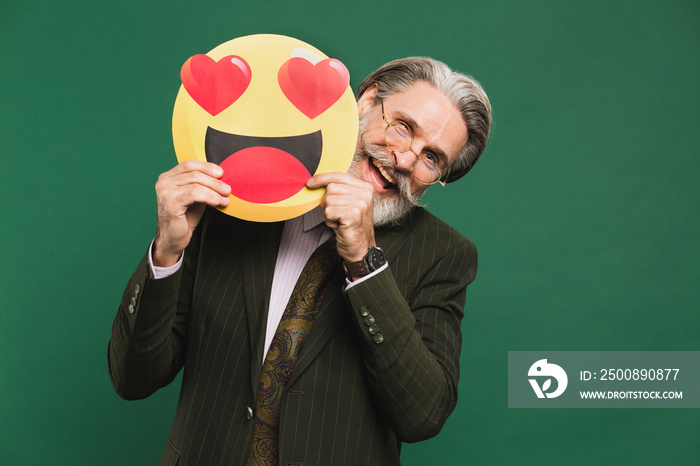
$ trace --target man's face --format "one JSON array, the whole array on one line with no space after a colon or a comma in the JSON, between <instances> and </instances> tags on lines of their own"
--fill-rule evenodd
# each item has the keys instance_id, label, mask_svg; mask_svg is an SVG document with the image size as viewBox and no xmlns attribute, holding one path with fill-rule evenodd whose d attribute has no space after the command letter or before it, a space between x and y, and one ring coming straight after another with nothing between
<instances>
[{"instance_id":1,"label":"man's face","mask_svg":"<svg viewBox=\"0 0 700 466\"><path fill-rule=\"evenodd\" d=\"M377 226L394 222L410 210L427 188L412 174L416 157L410 150L399 152L387 146L383 135L387 124L382 118L381 107L372 103L376 90L376 85L366 91L358 101L358 109L360 117L360 136L350 173L371 184L375 192L374 219ZM441 170L451 166L466 143L468 134L466 126L458 110L443 93L425 82L418 82L405 90L394 94L384 100L385 119L391 123L400 123L408 127L413 136L412 149L419 154L429 152L437 156Z\"/></svg>"}]
</instances>

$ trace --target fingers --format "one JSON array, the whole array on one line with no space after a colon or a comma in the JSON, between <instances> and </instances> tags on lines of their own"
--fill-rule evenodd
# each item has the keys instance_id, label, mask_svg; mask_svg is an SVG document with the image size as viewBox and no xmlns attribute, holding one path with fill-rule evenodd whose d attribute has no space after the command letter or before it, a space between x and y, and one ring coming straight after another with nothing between
<instances>
[{"instance_id":1,"label":"fingers","mask_svg":"<svg viewBox=\"0 0 700 466\"><path fill-rule=\"evenodd\" d=\"M359 223L363 223L371 220L373 199L371 193L359 191L338 194L328 191L333 191L332 189L328 189L322 201L322 208L324 212L325 219L333 223L338 223L347 226L351 226Z\"/></svg>"},{"instance_id":2,"label":"fingers","mask_svg":"<svg viewBox=\"0 0 700 466\"><path fill-rule=\"evenodd\" d=\"M189 172L198 171L215 178L218 178L223 175L223 169L217 165L212 163L198 160L189 159L184 161L162 175L175 175Z\"/></svg>"},{"instance_id":3,"label":"fingers","mask_svg":"<svg viewBox=\"0 0 700 466\"><path fill-rule=\"evenodd\" d=\"M177 203L183 206L189 206L196 202L201 202L212 206L227 205L229 201L228 196L232 189L226 184L212 178L202 178L201 175L191 175L184 179L177 179L162 181L157 181L156 188L159 198L165 201Z\"/></svg>"},{"instance_id":4,"label":"fingers","mask_svg":"<svg viewBox=\"0 0 700 466\"><path fill-rule=\"evenodd\" d=\"M230 186L218 179L223 175L223 170L215 164L194 160L188 160L160 175L155 185L158 205L158 218L156 240L154 244L153 255L154 265L169 264L177 260L182 252L188 245L192 234L203 214L205 205L216 207L226 207L229 203L228 195L232 192Z\"/></svg>"},{"instance_id":5,"label":"fingers","mask_svg":"<svg viewBox=\"0 0 700 466\"><path fill-rule=\"evenodd\" d=\"M324 173L316 174L307 181L306 186L310 189L314 189L326 186L332 183L336 183L359 187L370 186L369 184L355 177L345 173L335 172Z\"/></svg>"},{"instance_id":6,"label":"fingers","mask_svg":"<svg viewBox=\"0 0 700 466\"><path fill-rule=\"evenodd\" d=\"M324 173L313 176L307 183L307 187L313 189L325 186L325 192L321 204L326 225L335 230L339 255L346 261L351 262L359 260L365 255L370 245L375 245L374 235L373 216L374 189L370 184L349 175L341 173Z\"/></svg>"},{"instance_id":7,"label":"fingers","mask_svg":"<svg viewBox=\"0 0 700 466\"><path fill-rule=\"evenodd\" d=\"M215 207L228 205L229 201L228 196L231 192L231 187L218 179L223 174L223 170L215 164L200 161L188 160L165 173L161 174L156 185L159 203L168 207L168 211L179 214L187 207L198 201Z\"/></svg>"},{"instance_id":8,"label":"fingers","mask_svg":"<svg viewBox=\"0 0 700 466\"><path fill-rule=\"evenodd\" d=\"M325 193L322 200L322 208L328 211L326 218L334 223L340 219L355 220L365 217L367 213L372 213L374 190L370 184L351 176L337 172L335 173L325 173L316 175L307 182L307 187L313 189L325 186Z\"/></svg>"},{"instance_id":9,"label":"fingers","mask_svg":"<svg viewBox=\"0 0 700 466\"><path fill-rule=\"evenodd\" d=\"M326 185L325 192L322 201L322 206L327 224L333 228L335 224L350 226L371 221L373 202L373 188L369 184L356 179L352 178L352 184L338 181L331 181ZM323 179L318 183L324 183L329 180ZM339 178L331 177L332 180L336 180Z\"/></svg>"},{"instance_id":10,"label":"fingers","mask_svg":"<svg viewBox=\"0 0 700 466\"><path fill-rule=\"evenodd\" d=\"M194 185L200 185L210 189L221 196L228 196L231 191L231 187L218 179L223 175L223 170L218 166L211 163L193 160L187 160L168 171L160 175L155 189L159 192L163 190L172 189L179 186L184 187Z\"/></svg>"},{"instance_id":11,"label":"fingers","mask_svg":"<svg viewBox=\"0 0 700 466\"><path fill-rule=\"evenodd\" d=\"M199 203L208 205L214 207L225 207L229 202L229 198L221 195L208 187L195 183L166 187L161 190L157 190L158 198L158 203L165 211L169 216L179 216L183 214L192 206Z\"/></svg>"}]
</instances>

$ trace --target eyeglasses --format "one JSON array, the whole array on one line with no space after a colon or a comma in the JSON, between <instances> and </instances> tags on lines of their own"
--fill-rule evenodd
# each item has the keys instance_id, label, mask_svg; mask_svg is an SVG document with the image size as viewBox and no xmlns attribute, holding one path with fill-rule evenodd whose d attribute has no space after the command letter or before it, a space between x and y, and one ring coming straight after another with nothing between
<instances>
[{"instance_id":1,"label":"eyeglasses","mask_svg":"<svg viewBox=\"0 0 700 466\"><path fill-rule=\"evenodd\" d=\"M437 164L437 156L430 153L425 153L417 154L412 148L412 135L407 126L401 122L390 122L386 119L384 110L383 99L381 99L382 117L384 121L387 125L385 129L384 138L387 145L398 152L405 152L410 150L416 157L416 161L412 164L414 177L423 184L427 185L431 185L439 182L443 187L447 183L441 180L443 173Z\"/></svg>"}]
</instances>

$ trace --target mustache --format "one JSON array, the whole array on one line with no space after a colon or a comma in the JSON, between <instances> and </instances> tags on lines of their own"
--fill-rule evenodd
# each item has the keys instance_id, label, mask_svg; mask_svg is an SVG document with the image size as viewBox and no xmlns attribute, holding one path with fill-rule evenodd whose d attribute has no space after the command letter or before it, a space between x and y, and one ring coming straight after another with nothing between
<instances>
[{"instance_id":1,"label":"mustache","mask_svg":"<svg viewBox=\"0 0 700 466\"><path fill-rule=\"evenodd\" d=\"M404 172L396 169L394 156L387 154L385 149L381 146L367 142L364 137L364 133L361 133L359 140L358 155L361 157L355 157L356 161L361 160L362 156L375 160L381 165L385 167L389 167L394 180L395 185L399 191L400 197L414 206L423 206L419 199L424 190L417 193L412 193L410 176Z\"/></svg>"}]
</instances>

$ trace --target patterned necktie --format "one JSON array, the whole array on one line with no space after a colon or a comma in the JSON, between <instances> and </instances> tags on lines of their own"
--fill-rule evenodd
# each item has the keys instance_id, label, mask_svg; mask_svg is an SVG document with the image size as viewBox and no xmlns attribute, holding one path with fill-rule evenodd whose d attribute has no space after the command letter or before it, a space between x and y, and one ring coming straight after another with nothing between
<instances>
[{"instance_id":1,"label":"patterned necktie","mask_svg":"<svg viewBox=\"0 0 700 466\"><path fill-rule=\"evenodd\" d=\"M317 315L330 280L337 267L339 257L337 253L335 235L316 249L306 264L296 284L272 341L261 370L253 440L246 466L261 465L278 465L278 443L279 421L282 396L299 354Z\"/></svg>"}]
</instances>

